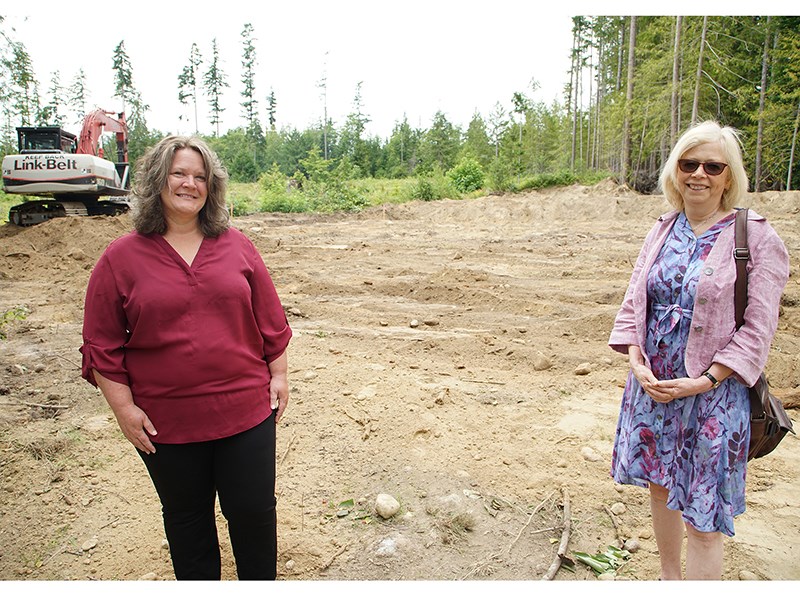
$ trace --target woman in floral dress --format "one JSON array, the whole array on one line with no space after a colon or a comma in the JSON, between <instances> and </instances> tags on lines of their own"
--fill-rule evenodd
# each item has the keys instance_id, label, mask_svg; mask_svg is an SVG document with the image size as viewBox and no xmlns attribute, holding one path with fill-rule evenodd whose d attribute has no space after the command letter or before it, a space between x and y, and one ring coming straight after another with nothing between
<instances>
[{"instance_id":1,"label":"woman in floral dress","mask_svg":"<svg viewBox=\"0 0 800 600\"><path fill-rule=\"evenodd\" d=\"M624 391L615 440L611 472L615 481L649 488L654 531L660 555L662 579L682 579L681 559L684 531L687 538L686 579L721 579L724 535L734 536L733 518L744 511L750 412L747 387L753 385L764 367L777 324L780 296L788 278L788 255L781 239L763 217L749 210L748 239L750 248L748 300L744 325L736 331L734 311L735 262L733 258L735 206L740 206L749 187L736 131L713 122L704 122L688 130L678 141L661 173L660 187L675 210L660 217L645 239L608 343L614 350L628 354L631 368Z\"/></svg>"}]
</instances>

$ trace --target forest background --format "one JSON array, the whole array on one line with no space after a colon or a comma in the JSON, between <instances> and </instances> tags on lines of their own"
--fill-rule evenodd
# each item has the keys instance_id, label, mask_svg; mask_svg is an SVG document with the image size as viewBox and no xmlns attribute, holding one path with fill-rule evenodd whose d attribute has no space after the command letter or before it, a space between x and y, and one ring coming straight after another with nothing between
<instances>
[{"instance_id":1,"label":"forest background","mask_svg":"<svg viewBox=\"0 0 800 600\"><path fill-rule=\"evenodd\" d=\"M450 122L443 111L436 111L428 128L414 127L400 114L388 139L366 134L369 112L357 84L350 112L341 124L329 119L325 105L315 125L301 130L294 127L279 128L280 101L271 90L265 97L254 85L258 62L253 25L244 23L241 33L241 80L233 83L224 72L216 40L202 41L205 53L193 42L183 70L175 75L175 92L185 112L175 115L176 124L190 122L196 132L212 130L212 135L202 135L218 153L232 177L230 200L233 213L355 210L376 203L457 198L497 192L513 192L578 182L589 184L609 176L643 193L655 191L658 171L680 133L692 123L711 118L741 130L752 191L798 189L800 180L796 157L800 114L800 16L577 16L572 18L573 43L562 98L549 104L533 100L537 82L496 103L490 114L475 113L466 128ZM81 68L72 82L61 81L58 71L50 74L49 82L41 82L23 41L0 18L0 154L16 153L16 125L78 123L88 110L85 72ZM129 156L132 164L151 145L168 133L148 127L149 106L136 87L137 77L122 39L108 58L114 74L114 96L123 108L129 128ZM245 126L220 131L225 94L238 94ZM19 197L0 194L2 218ZM324 100L327 84L324 75L317 85ZM203 106L209 122L200 123L198 106Z\"/></svg>"}]
</instances>

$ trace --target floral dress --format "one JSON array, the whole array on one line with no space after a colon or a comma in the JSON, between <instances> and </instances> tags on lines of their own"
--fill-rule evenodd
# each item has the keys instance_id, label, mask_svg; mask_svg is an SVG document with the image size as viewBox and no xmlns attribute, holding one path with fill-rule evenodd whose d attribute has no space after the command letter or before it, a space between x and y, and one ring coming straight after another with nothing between
<instances>
[{"instance_id":1,"label":"floral dress","mask_svg":"<svg viewBox=\"0 0 800 600\"><path fill-rule=\"evenodd\" d=\"M699 531L734 535L733 518L745 511L746 444L740 443L749 439L749 402L747 388L733 377L727 377L717 389L664 403L657 403L646 394L636 378L630 373L624 390L613 453L611 473L616 482L646 487L650 481L669 490L667 508L682 511L683 519ZM691 322L697 284L705 261L722 229L733 225L734 215L727 217L696 238L685 216L680 213L647 277L648 305L646 347L642 350L649 358L654 375L660 380L686 377L684 358Z\"/></svg>"}]
</instances>

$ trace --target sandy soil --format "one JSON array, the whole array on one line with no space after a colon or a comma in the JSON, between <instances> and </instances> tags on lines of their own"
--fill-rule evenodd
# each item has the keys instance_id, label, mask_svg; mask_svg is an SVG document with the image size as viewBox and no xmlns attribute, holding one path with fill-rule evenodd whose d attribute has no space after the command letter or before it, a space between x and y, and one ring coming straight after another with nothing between
<instances>
[{"instance_id":1,"label":"sandy soil","mask_svg":"<svg viewBox=\"0 0 800 600\"><path fill-rule=\"evenodd\" d=\"M589 188L578 186L521 195L379 207L357 215L311 216L256 215L233 222L256 242L272 274L296 335L290 346L291 400L278 432L279 578L293 580L539 580L549 570L561 540L566 503L571 516L567 558L579 551L592 554L627 541L640 546L616 577L647 581L658 577L658 554L650 532L647 493L640 488L616 486L608 475L616 419L627 360L606 347L607 337L643 237L665 204L660 196L641 196L608 182ZM83 293L92 266L108 242L131 228L128 217L58 219L32 228L0 227L0 314L24 306L28 317L4 324L7 339L0 343L0 580L129 580L173 578L157 498L141 461L120 433L101 395L78 376ZM736 520L736 537L726 541L725 579L800 580L800 472L798 440L791 435L774 454L750 464L746 513ZM800 394L799 192L753 194L747 204L767 216L784 239L791 254L792 275L783 298L780 323L767 369L782 398L796 403ZM382 492L399 500L401 512L387 520L375 514L375 499ZM223 521L220 516L224 579L236 578ZM595 580L595 575L580 563L571 571L561 568L556 580Z\"/></svg>"}]
</instances>

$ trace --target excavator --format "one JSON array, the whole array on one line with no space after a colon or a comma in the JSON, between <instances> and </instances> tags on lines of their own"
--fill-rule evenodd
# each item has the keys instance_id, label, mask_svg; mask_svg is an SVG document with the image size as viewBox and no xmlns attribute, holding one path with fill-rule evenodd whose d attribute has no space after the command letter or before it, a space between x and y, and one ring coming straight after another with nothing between
<instances>
[{"instance_id":1,"label":"excavator","mask_svg":"<svg viewBox=\"0 0 800 600\"><path fill-rule=\"evenodd\" d=\"M56 126L17 127L19 154L6 155L2 162L3 185L6 193L50 198L39 200L27 200L10 208L8 221L19 226L35 225L56 217L77 216L116 215L129 211L130 177L127 146L128 130L124 113L112 113L98 108L85 116L80 136L76 136ZM105 159L102 144L103 132L114 132L116 139L116 162Z\"/></svg>"}]
</instances>

